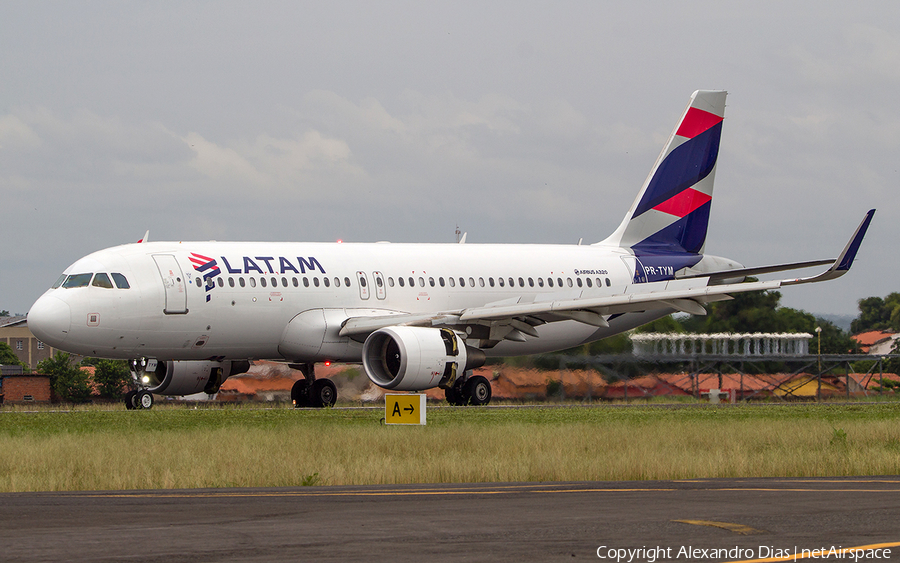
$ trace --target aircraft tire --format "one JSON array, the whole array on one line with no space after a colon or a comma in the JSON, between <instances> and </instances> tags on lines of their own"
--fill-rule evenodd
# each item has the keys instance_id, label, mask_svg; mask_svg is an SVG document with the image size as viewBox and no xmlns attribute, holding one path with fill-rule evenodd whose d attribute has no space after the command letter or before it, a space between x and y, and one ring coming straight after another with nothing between
<instances>
[{"instance_id":1,"label":"aircraft tire","mask_svg":"<svg viewBox=\"0 0 900 563\"><path fill-rule=\"evenodd\" d=\"M153 394L146 390L139 390L136 395L136 401L139 409L151 409L153 405L154 401Z\"/></svg>"},{"instance_id":2,"label":"aircraft tire","mask_svg":"<svg viewBox=\"0 0 900 563\"><path fill-rule=\"evenodd\" d=\"M336 401L337 393L335 384L330 379L317 379L313 384L311 402L315 408L333 407Z\"/></svg>"},{"instance_id":3,"label":"aircraft tire","mask_svg":"<svg viewBox=\"0 0 900 563\"><path fill-rule=\"evenodd\" d=\"M453 387L445 389L445 397L448 403L453 406L463 406L465 403L464 399L462 395L462 390L457 386L453 386Z\"/></svg>"},{"instance_id":4,"label":"aircraft tire","mask_svg":"<svg viewBox=\"0 0 900 563\"><path fill-rule=\"evenodd\" d=\"M293 384L291 391L291 398L294 408L304 408L310 406L309 389L306 379L300 379Z\"/></svg>"},{"instance_id":5,"label":"aircraft tire","mask_svg":"<svg viewBox=\"0 0 900 563\"><path fill-rule=\"evenodd\" d=\"M474 376L469 378L465 386L465 394L469 400L469 404L477 406L485 405L489 403L492 396L492 391L490 383L484 376Z\"/></svg>"},{"instance_id":6,"label":"aircraft tire","mask_svg":"<svg viewBox=\"0 0 900 563\"><path fill-rule=\"evenodd\" d=\"M136 391L132 390L126 393L123 398L124 400L125 406L127 410L133 410L136 408L135 403L135 399Z\"/></svg>"}]
</instances>

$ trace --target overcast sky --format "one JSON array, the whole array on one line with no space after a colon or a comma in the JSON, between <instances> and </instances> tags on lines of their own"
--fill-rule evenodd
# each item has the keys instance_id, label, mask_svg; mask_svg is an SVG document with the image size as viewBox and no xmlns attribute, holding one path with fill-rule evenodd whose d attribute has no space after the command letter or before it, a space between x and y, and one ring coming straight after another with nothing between
<instances>
[{"instance_id":1,"label":"overcast sky","mask_svg":"<svg viewBox=\"0 0 900 563\"><path fill-rule=\"evenodd\" d=\"M879 209L852 271L838 281L784 289L782 304L816 313L855 314L857 299L900 289L895 235L900 137L900 3L754 2L514 2L3 2L0 26L0 308L23 313L69 264L94 250L137 240L149 229L151 240L238 240L452 242L457 223L470 242L597 242L617 227L694 89L727 89L729 94L706 251L752 265L835 257L869 208Z\"/></svg>"}]
</instances>

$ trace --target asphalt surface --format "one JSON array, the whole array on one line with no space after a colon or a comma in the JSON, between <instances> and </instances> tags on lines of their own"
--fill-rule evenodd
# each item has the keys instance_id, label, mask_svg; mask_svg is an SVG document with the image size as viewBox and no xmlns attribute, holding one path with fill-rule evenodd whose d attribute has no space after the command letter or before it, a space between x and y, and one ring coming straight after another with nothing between
<instances>
[{"instance_id":1,"label":"asphalt surface","mask_svg":"<svg viewBox=\"0 0 900 563\"><path fill-rule=\"evenodd\" d=\"M881 551L845 552L840 556L810 558L806 561L853 561L862 554L870 561L900 560L900 476L855 478L707 480L632 482L518 483L328 487L0 494L0 561L155 561L174 563L189 561L536 561L739 561L793 554L802 550L878 546Z\"/></svg>"}]
</instances>

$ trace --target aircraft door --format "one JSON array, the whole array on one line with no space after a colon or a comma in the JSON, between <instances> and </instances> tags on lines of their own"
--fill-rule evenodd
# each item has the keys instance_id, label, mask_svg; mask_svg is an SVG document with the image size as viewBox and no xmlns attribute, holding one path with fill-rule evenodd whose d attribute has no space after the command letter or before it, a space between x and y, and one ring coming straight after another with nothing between
<instances>
[{"instance_id":1,"label":"aircraft door","mask_svg":"<svg viewBox=\"0 0 900 563\"><path fill-rule=\"evenodd\" d=\"M188 313L187 304L187 298L184 277L181 269L176 259L173 255L153 255L154 262L155 261L161 276L165 291L165 301L164 314L184 314Z\"/></svg>"},{"instance_id":2,"label":"aircraft door","mask_svg":"<svg viewBox=\"0 0 900 563\"><path fill-rule=\"evenodd\" d=\"M373 273L374 282L375 284L376 298L383 301L386 297L386 291L384 279L383 274L377 271Z\"/></svg>"},{"instance_id":3,"label":"aircraft door","mask_svg":"<svg viewBox=\"0 0 900 563\"><path fill-rule=\"evenodd\" d=\"M368 280L366 274L358 270L357 275L360 297L363 301L369 299L369 293Z\"/></svg>"}]
</instances>

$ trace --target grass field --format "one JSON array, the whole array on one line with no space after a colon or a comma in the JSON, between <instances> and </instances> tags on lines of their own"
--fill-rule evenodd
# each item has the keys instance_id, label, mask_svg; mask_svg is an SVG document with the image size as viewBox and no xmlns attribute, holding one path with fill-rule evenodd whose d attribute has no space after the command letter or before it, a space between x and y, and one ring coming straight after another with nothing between
<instances>
[{"instance_id":1,"label":"grass field","mask_svg":"<svg viewBox=\"0 0 900 563\"><path fill-rule=\"evenodd\" d=\"M90 490L460 482L676 479L727 477L885 475L900 471L900 405L891 402L852 405L681 407L634 407L430 408L426 427L383 426L380 422L383 411L359 409L312 410L231 408L197 408L161 406L147 412L86 408L65 412L0 412L0 491Z\"/></svg>"}]
</instances>

